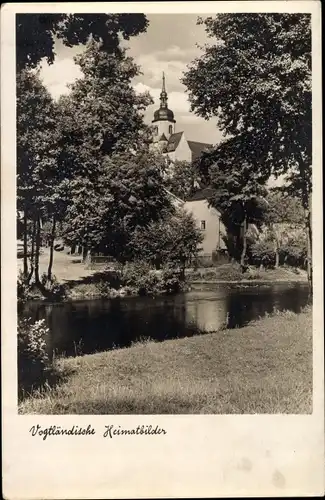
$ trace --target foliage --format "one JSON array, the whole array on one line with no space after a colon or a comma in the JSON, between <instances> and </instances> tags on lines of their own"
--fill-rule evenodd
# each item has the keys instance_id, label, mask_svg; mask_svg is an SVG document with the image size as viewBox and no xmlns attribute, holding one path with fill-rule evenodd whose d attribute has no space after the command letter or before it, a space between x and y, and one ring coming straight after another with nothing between
<instances>
[{"instance_id":1,"label":"foliage","mask_svg":"<svg viewBox=\"0 0 325 500\"><path fill-rule=\"evenodd\" d=\"M101 43L91 41L83 54L75 59L84 75L73 84L69 96L62 97L59 105L61 112L60 128L61 132L59 166L67 175L66 187L69 193L70 204L67 209L62 235L68 244L80 244L91 250L108 253L124 262L128 257L128 244L136 227L141 227L159 218L161 213L170 206L167 195L162 188L165 165L162 159L149 150L146 144L148 129L143 120L143 112L152 99L146 94L137 95L132 85L133 78L139 74L139 69L130 57L126 57L126 51L121 49L118 54L108 54Z\"/></svg>"},{"instance_id":2,"label":"foliage","mask_svg":"<svg viewBox=\"0 0 325 500\"><path fill-rule=\"evenodd\" d=\"M142 261L134 261L126 264L123 269L121 279L124 286L134 290L140 295L154 295L164 293L176 293L182 288L182 279L180 273L171 268L166 267L159 271L152 268L148 262Z\"/></svg>"},{"instance_id":3,"label":"foliage","mask_svg":"<svg viewBox=\"0 0 325 500\"><path fill-rule=\"evenodd\" d=\"M204 53L191 64L183 79L183 83L187 86L192 109L199 115L207 119L213 116L218 116L218 127L237 143L237 160L233 165L249 164L254 175L261 170L267 177L271 174L277 176L283 174L287 177L287 190L300 197L305 213L305 218L308 240L308 261L310 267L312 244L310 202L312 183L312 151L311 32L311 16L307 14L272 13L264 14L223 14L198 20L198 24L204 24L208 36L214 40L212 44L204 47ZM309 266L309 275L311 281L311 270Z\"/></svg>"},{"instance_id":4,"label":"foliage","mask_svg":"<svg viewBox=\"0 0 325 500\"><path fill-rule=\"evenodd\" d=\"M221 213L222 220L228 231L228 250L231 256L239 260L240 256L243 265L246 253L247 230L249 224L260 224L263 219L266 208L265 198L267 193L266 182L268 177L266 173L256 168L250 163L241 158L241 144L234 138L223 142L211 152L204 153L198 162L198 166L205 183L209 185L211 193L208 202Z\"/></svg>"},{"instance_id":5,"label":"foliage","mask_svg":"<svg viewBox=\"0 0 325 500\"><path fill-rule=\"evenodd\" d=\"M40 280L42 288L43 288L43 292L47 297L51 297L52 300L56 299L57 300L61 300L65 297L66 293L66 289L64 285L62 285L53 274L49 280L47 273L43 273Z\"/></svg>"},{"instance_id":6,"label":"foliage","mask_svg":"<svg viewBox=\"0 0 325 500\"><path fill-rule=\"evenodd\" d=\"M297 241L291 242L287 244L280 248L280 258L282 262L290 266L299 267L304 269L306 268L307 252L307 247L306 240L301 240Z\"/></svg>"},{"instance_id":7,"label":"foliage","mask_svg":"<svg viewBox=\"0 0 325 500\"><path fill-rule=\"evenodd\" d=\"M50 363L46 348L46 337L48 334L48 329L45 325L45 321L41 320L34 323L29 319L24 318L18 320L18 384L21 392L25 391L29 391L34 387L39 386L46 378L47 373L50 369Z\"/></svg>"},{"instance_id":8,"label":"foliage","mask_svg":"<svg viewBox=\"0 0 325 500\"><path fill-rule=\"evenodd\" d=\"M73 196L87 204L89 199L85 193L91 185L90 195L95 194L105 155L139 148L140 141L145 139L146 129L143 120L143 112L150 99L147 94L137 96L130 82L138 74L139 69L120 47L120 37L126 39L146 30L147 20L143 14L118 14L114 15L17 15L17 66L17 162L18 210L23 211L24 273L30 280L34 272L37 286L41 286L39 274L39 257L42 235L46 237L51 249L47 277L51 279L53 259L53 246L57 224L61 226L68 205L72 206ZM66 45L71 46L80 43L85 43L91 38L83 55L76 58L85 76L72 85L71 96L63 98L57 106L39 79L39 73L34 71L42 57L46 57L49 64L54 61L53 42L55 36L61 38ZM28 237L31 241L30 273L28 270L27 242Z\"/></svg>"},{"instance_id":9,"label":"foliage","mask_svg":"<svg viewBox=\"0 0 325 500\"><path fill-rule=\"evenodd\" d=\"M267 207L264 220L267 225L286 223L293 227L301 227L304 223L304 214L301 200L295 196L291 196L280 189L274 189L269 191L266 197Z\"/></svg>"},{"instance_id":10,"label":"foliage","mask_svg":"<svg viewBox=\"0 0 325 500\"><path fill-rule=\"evenodd\" d=\"M105 156L128 151L138 150L145 139L148 131L143 119L144 110L152 102L150 97L147 93L137 94L132 85L133 78L139 74L139 69L130 57L126 57L126 50L121 50L119 54L108 54L100 43L91 40L84 52L75 58L75 62L79 65L83 75L72 85L70 95L60 97L59 106L61 119L59 124L61 132L59 166L63 165L73 179L77 176L90 182L95 182Z\"/></svg>"},{"instance_id":11,"label":"foliage","mask_svg":"<svg viewBox=\"0 0 325 500\"><path fill-rule=\"evenodd\" d=\"M51 185L51 180L56 173L56 110L51 96L41 82L39 74L24 70L17 74L17 171L18 209L23 210L27 205L30 210L36 210L42 205L44 193ZM30 217L34 214L30 212Z\"/></svg>"},{"instance_id":12,"label":"foliage","mask_svg":"<svg viewBox=\"0 0 325 500\"><path fill-rule=\"evenodd\" d=\"M218 116L218 127L226 133L237 137L247 133L256 139L260 139L259 151L250 151L255 156L262 149L268 166L273 165L274 173L287 171L289 162L296 159L296 155L303 156L306 164L311 165L311 19L309 14L223 14L197 21L204 25L208 36L216 39L215 43L205 46L205 53L193 62L183 80L188 89L192 110L205 117Z\"/></svg>"},{"instance_id":13,"label":"foliage","mask_svg":"<svg viewBox=\"0 0 325 500\"><path fill-rule=\"evenodd\" d=\"M172 210L171 203L165 190L163 189L162 164L152 153L142 152L137 154L127 153L107 157L95 184L89 180L77 178L71 182L71 189L72 203L68 208L65 220L65 230L64 239L69 243L76 242L87 246L95 251L104 252L124 263L134 253L131 244L134 232L140 228L145 227L153 221L158 221L166 211Z\"/></svg>"},{"instance_id":14,"label":"foliage","mask_svg":"<svg viewBox=\"0 0 325 500\"><path fill-rule=\"evenodd\" d=\"M17 209L23 213L23 221L21 230L24 241L24 273L26 278L31 279L35 271L35 282L39 284L39 270L38 265L41 242L41 221L46 222L48 218L61 217L66 204L66 199L59 189L64 171L57 168L58 142L57 115L57 109L49 93L43 85L37 72L22 70L17 75ZM30 270L28 270L27 250L27 242L30 242Z\"/></svg>"},{"instance_id":15,"label":"foliage","mask_svg":"<svg viewBox=\"0 0 325 500\"><path fill-rule=\"evenodd\" d=\"M130 244L134 258L147 261L158 269L162 266L168 264L172 266L183 268L190 262L196 258L203 238L201 232L197 229L195 221L192 215L178 208L176 213L169 212L162 218L136 230Z\"/></svg>"},{"instance_id":16,"label":"foliage","mask_svg":"<svg viewBox=\"0 0 325 500\"><path fill-rule=\"evenodd\" d=\"M262 265L265 267L274 267L275 263L275 249L273 244L269 241L265 240L266 241L259 241L253 244L250 249L253 264L258 265Z\"/></svg>"},{"instance_id":17,"label":"foliage","mask_svg":"<svg viewBox=\"0 0 325 500\"><path fill-rule=\"evenodd\" d=\"M196 185L198 181L198 172L195 164L190 162L184 161L175 161L172 165L170 174L167 180L167 188L176 196L183 200L185 200L193 194Z\"/></svg>"},{"instance_id":18,"label":"foliage","mask_svg":"<svg viewBox=\"0 0 325 500\"><path fill-rule=\"evenodd\" d=\"M144 14L16 14L16 23L17 67L21 69L28 67L32 68L37 66L41 59L45 58L48 64L53 63L55 58L54 43L56 36L68 47L86 43L91 36L96 41L101 41L107 52L117 52L119 48L120 36L127 40L131 37L146 31L148 22Z\"/></svg>"},{"instance_id":19,"label":"foliage","mask_svg":"<svg viewBox=\"0 0 325 500\"><path fill-rule=\"evenodd\" d=\"M30 283L28 283L22 271L19 271L18 277L17 280L17 297L18 307L20 307L24 305L30 297L31 293L31 287Z\"/></svg>"}]
</instances>

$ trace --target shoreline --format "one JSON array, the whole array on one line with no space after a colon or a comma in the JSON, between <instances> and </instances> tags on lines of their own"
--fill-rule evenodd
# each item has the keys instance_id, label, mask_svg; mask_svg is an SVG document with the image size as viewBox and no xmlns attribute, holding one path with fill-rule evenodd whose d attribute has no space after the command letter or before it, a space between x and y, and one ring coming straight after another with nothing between
<instances>
[{"instance_id":1,"label":"shoreline","mask_svg":"<svg viewBox=\"0 0 325 500\"><path fill-rule=\"evenodd\" d=\"M66 297L59 299L36 296L28 298L27 302L33 302L38 301L44 303L61 303L88 300L123 299L128 298L149 297L153 298L160 297L168 297L176 295L180 293L185 293L190 292L192 286L209 285L235 285L239 287L243 286L248 287L282 285L290 285L301 284L308 285L308 279L289 279L285 280L277 279L270 280L252 279L250 280L194 280L187 283L188 288L175 294L162 293L151 295L141 295L134 293L130 294L118 290L111 294L105 295L98 293L88 293L82 292L68 293ZM82 285L82 286L91 289L92 284Z\"/></svg>"}]
</instances>

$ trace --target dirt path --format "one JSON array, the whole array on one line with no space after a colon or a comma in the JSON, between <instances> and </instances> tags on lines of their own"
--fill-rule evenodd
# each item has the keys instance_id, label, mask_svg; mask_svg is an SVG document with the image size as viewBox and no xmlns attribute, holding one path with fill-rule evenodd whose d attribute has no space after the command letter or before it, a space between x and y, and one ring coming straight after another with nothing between
<instances>
[{"instance_id":1,"label":"dirt path","mask_svg":"<svg viewBox=\"0 0 325 500\"><path fill-rule=\"evenodd\" d=\"M75 255L69 255L65 252L60 252L54 251L53 271L53 275L55 275L59 282L64 283L68 281L76 281L92 275L97 271L86 269L80 258ZM49 259L49 248L43 248L40 257L40 274L47 271ZM23 259L17 259L18 271L23 269Z\"/></svg>"}]
</instances>

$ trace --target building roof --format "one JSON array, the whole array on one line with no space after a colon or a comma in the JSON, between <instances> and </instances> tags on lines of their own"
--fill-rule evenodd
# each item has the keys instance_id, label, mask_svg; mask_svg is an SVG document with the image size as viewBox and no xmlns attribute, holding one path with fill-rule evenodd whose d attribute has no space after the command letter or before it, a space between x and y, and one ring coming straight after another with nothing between
<instances>
[{"instance_id":1,"label":"building roof","mask_svg":"<svg viewBox=\"0 0 325 500\"><path fill-rule=\"evenodd\" d=\"M203 188L192 195L188 198L185 200L188 202L196 201L205 200L209 199L214 194L214 190L210 188Z\"/></svg>"},{"instance_id":2,"label":"building roof","mask_svg":"<svg viewBox=\"0 0 325 500\"><path fill-rule=\"evenodd\" d=\"M178 146L182 136L183 132L178 132L171 135L168 141L167 150L169 152L175 151Z\"/></svg>"},{"instance_id":3,"label":"building roof","mask_svg":"<svg viewBox=\"0 0 325 500\"><path fill-rule=\"evenodd\" d=\"M157 121L169 121L175 123L174 117L174 113L168 108L168 96L166 91L165 82L165 76L163 72L163 77L162 90L160 96L160 105L159 109L154 112L154 118L151 123L153 123Z\"/></svg>"},{"instance_id":4,"label":"building roof","mask_svg":"<svg viewBox=\"0 0 325 500\"><path fill-rule=\"evenodd\" d=\"M170 109L166 107L164 108L160 107L159 109L154 112L154 118L151 123L155 123L157 121L169 121L175 123L174 114Z\"/></svg>"},{"instance_id":5,"label":"building roof","mask_svg":"<svg viewBox=\"0 0 325 500\"><path fill-rule=\"evenodd\" d=\"M212 147L214 145L210 144L193 141L188 141L188 144L192 152L192 161L194 161L200 156L203 151L208 149Z\"/></svg>"},{"instance_id":6,"label":"building roof","mask_svg":"<svg viewBox=\"0 0 325 500\"><path fill-rule=\"evenodd\" d=\"M164 133L163 133L159 139L159 141L168 141Z\"/></svg>"}]
</instances>

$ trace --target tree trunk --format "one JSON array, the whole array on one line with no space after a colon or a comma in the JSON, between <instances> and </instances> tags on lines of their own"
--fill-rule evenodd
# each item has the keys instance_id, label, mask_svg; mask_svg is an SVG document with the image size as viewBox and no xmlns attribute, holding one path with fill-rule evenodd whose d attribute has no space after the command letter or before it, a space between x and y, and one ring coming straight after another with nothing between
<instances>
[{"instance_id":1,"label":"tree trunk","mask_svg":"<svg viewBox=\"0 0 325 500\"><path fill-rule=\"evenodd\" d=\"M247 230L247 221L246 214L243 223L243 244L240 262L240 264L243 268L245 265L245 261L247 246L247 234L246 236Z\"/></svg>"},{"instance_id":2,"label":"tree trunk","mask_svg":"<svg viewBox=\"0 0 325 500\"><path fill-rule=\"evenodd\" d=\"M82 256L83 262L86 262L87 257L88 253L88 249L87 245L84 245L82 248Z\"/></svg>"},{"instance_id":3,"label":"tree trunk","mask_svg":"<svg viewBox=\"0 0 325 500\"><path fill-rule=\"evenodd\" d=\"M23 230L23 270L24 278L28 280L28 250L27 229L27 218L26 207L24 210L23 225L24 229Z\"/></svg>"},{"instance_id":4,"label":"tree trunk","mask_svg":"<svg viewBox=\"0 0 325 500\"><path fill-rule=\"evenodd\" d=\"M28 283L29 283L33 275L34 271L34 267L35 249L35 245L36 227L36 221L34 221L33 224L33 229L31 247L30 266L30 271L28 277Z\"/></svg>"},{"instance_id":5,"label":"tree trunk","mask_svg":"<svg viewBox=\"0 0 325 500\"><path fill-rule=\"evenodd\" d=\"M50 238L50 255L49 260L48 271L47 276L49 281L51 280L52 276L53 257L54 251L55 232L56 228L56 218L54 213L53 218L53 220L51 233Z\"/></svg>"},{"instance_id":6,"label":"tree trunk","mask_svg":"<svg viewBox=\"0 0 325 500\"><path fill-rule=\"evenodd\" d=\"M41 241L40 218L39 213L37 216L36 229L35 253L35 281L36 285L40 285L39 268L39 260Z\"/></svg>"},{"instance_id":7,"label":"tree trunk","mask_svg":"<svg viewBox=\"0 0 325 500\"><path fill-rule=\"evenodd\" d=\"M275 252L275 268L278 268L279 266L279 252L278 247L276 247Z\"/></svg>"}]
</instances>

